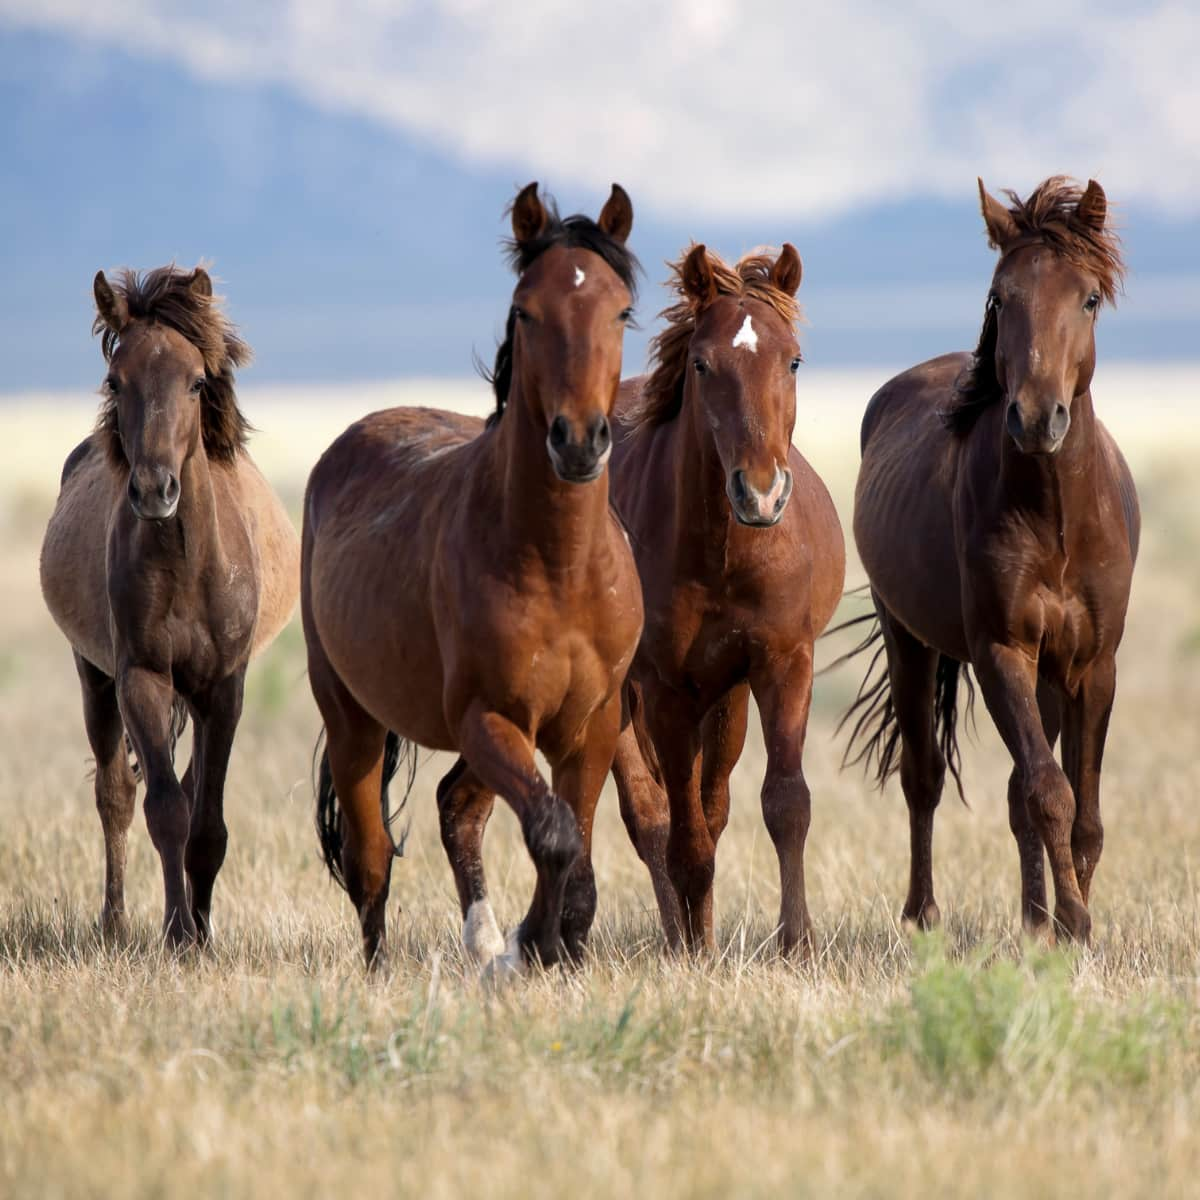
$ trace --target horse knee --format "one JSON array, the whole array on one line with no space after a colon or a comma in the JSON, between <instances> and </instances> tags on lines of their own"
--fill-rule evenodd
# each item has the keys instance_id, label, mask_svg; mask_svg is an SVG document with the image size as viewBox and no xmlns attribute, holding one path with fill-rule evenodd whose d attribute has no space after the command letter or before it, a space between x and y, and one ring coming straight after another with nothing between
<instances>
[{"instance_id":1,"label":"horse knee","mask_svg":"<svg viewBox=\"0 0 1200 1200\"><path fill-rule=\"evenodd\" d=\"M776 848L794 840L802 846L806 840L811 822L811 793L802 772L798 771L768 775L761 794L761 805L765 825Z\"/></svg>"},{"instance_id":2,"label":"horse knee","mask_svg":"<svg viewBox=\"0 0 1200 1200\"><path fill-rule=\"evenodd\" d=\"M1071 829L1074 823L1076 805L1073 791L1066 775L1056 762L1051 761L1026 772L1022 778L1022 788L1028 813L1045 837L1058 838L1062 833Z\"/></svg>"},{"instance_id":3,"label":"horse knee","mask_svg":"<svg viewBox=\"0 0 1200 1200\"><path fill-rule=\"evenodd\" d=\"M579 958L594 920L597 904L597 894L592 863L587 859L581 856L570 871L565 891L562 918L562 939L568 953L574 960Z\"/></svg>"},{"instance_id":4,"label":"horse knee","mask_svg":"<svg viewBox=\"0 0 1200 1200\"><path fill-rule=\"evenodd\" d=\"M715 848L709 838L680 839L673 837L668 842L668 875L679 896L691 906L697 905L711 890L715 876Z\"/></svg>"},{"instance_id":5,"label":"horse knee","mask_svg":"<svg viewBox=\"0 0 1200 1200\"><path fill-rule=\"evenodd\" d=\"M160 854L175 848L183 848L189 836L191 822L190 805L184 792L176 782L169 786L148 789L144 802L144 813L152 843Z\"/></svg>"},{"instance_id":6,"label":"horse knee","mask_svg":"<svg viewBox=\"0 0 1200 1200\"><path fill-rule=\"evenodd\" d=\"M560 797L552 795L548 800L527 811L522 823L524 839L528 850L538 868L555 876L570 868L582 850L582 838L574 815Z\"/></svg>"},{"instance_id":7,"label":"horse knee","mask_svg":"<svg viewBox=\"0 0 1200 1200\"><path fill-rule=\"evenodd\" d=\"M931 744L928 753L922 756L910 750L906 744L901 753L900 776L903 793L910 809L933 810L939 805L944 785L946 766L944 756L935 744Z\"/></svg>"}]
</instances>

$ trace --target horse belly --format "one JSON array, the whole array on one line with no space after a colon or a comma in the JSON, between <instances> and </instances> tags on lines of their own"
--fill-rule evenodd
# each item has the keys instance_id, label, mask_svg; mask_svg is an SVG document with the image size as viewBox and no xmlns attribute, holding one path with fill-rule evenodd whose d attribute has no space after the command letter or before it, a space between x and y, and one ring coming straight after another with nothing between
<instances>
[{"instance_id":1,"label":"horse belly","mask_svg":"<svg viewBox=\"0 0 1200 1200\"><path fill-rule=\"evenodd\" d=\"M115 672L106 571L108 526L119 482L98 451L93 453L67 478L48 525L41 552L40 572L43 597L52 617L77 653L111 677Z\"/></svg>"}]
</instances>

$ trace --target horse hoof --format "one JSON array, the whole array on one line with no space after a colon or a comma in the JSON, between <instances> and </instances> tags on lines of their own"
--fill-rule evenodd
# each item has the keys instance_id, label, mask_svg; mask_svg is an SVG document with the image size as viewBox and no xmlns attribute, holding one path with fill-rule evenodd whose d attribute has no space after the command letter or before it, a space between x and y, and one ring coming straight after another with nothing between
<instances>
[{"instance_id":1,"label":"horse hoof","mask_svg":"<svg viewBox=\"0 0 1200 1200\"><path fill-rule=\"evenodd\" d=\"M941 923L941 914L936 902L931 900L920 906L906 906L902 913L901 920L902 926L907 930L929 931L939 927Z\"/></svg>"},{"instance_id":2,"label":"horse hoof","mask_svg":"<svg viewBox=\"0 0 1200 1200\"><path fill-rule=\"evenodd\" d=\"M478 962L488 964L506 953L506 941L500 930L490 903L484 898L471 903L463 924L462 935L464 946L469 956Z\"/></svg>"},{"instance_id":3,"label":"horse hoof","mask_svg":"<svg viewBox=\"0 0 1200 1200\"><path fill-rule=\"evenodd\" d=\"M481 982L490 990L499 990L511 985L527 974L528 966L521 948L518 929L509 934L502 953L491 958L481 972Z\"/></svg>"},{"instance_id":4,"label":"horse hoof","mask_svg":"<svg viewBox=\"0 0 1200 1200\"><path fill-rule=\"evenodd\" d=\"M1068 904L1056 906L1054 922L1056 935L1059 939L1087 946L1090 941L1092 922L1087 909L1081 905Z\"/></svg>"},{"instance_id":5,"label":"horse hoof","mask_svg":"<svg viewBox=\"0 0 1200 1200\"><path fill-rule=\"evenodd\" d=\"M99 926L102 942L106 945L120 948L128 945L131 939L131 928L127 915L122 911L118 912L109 910L105 908L102 912Z\"/></svg>"}]
</instances>

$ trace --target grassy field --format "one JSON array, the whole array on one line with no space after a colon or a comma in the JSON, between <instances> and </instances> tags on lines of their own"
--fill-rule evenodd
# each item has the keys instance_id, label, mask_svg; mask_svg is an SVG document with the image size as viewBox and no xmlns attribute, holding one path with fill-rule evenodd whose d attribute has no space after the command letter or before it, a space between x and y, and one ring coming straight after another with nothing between
<instances>
[{"instance_id":1,"label":"grassy field","mask_svg":"<svg viewBox=\"0 0 1200 1200\"><path fill-rule=\"evenodd\" d=\"M896 925L907 872L907 817L898 787L879 794L839 769L833 724L859 680L854 668L819 679L807 760L815 801L806 872L819 952L806 969L770 959L766 950L777 905L776 863L757 808L763 751L754 734L734 779L734 814L718 856L719 958L695 965L664 960L648 881L626 838L611 791L602 803L595 848L601 902L589 962L578 972L551 972L490 996L459 952L457 904L437 833L433 793L443 762L423 768L412 799L413 835L393 878L393 971L377 983L364 979L352 909L319 866L311 819L310 759L319 724L305 678L302 636L294 623L253 671L225 804L232 838L214 909L219 942L213 953L177 963L157 948L161 877L139 813L131 840L128 898L137 934L125 951L104 950L93 929L101 895L102 848L71 655L41 604L35 565L62 458L91 423L89 398L31 397L0 408L0 1196L82 1196L411 1194L422 1195L814 1195L1192 1195L1200 1169L1200 920L1197 887L1200 812L1195 730L1200 709L1200 431L1193 412L1200 371L1101 368L1096 404L1125 444L1142 492L1145 532L1105 772L1106 851L1093 889L1094 947L1079 954L1046 952L1019 939L1017 861L1005 814L1006 759L985 716L965 758L970 810L948 795L938 823L936 876L945 930L913 940ZM485 404L479 388L249 394L255 454L294 508L314 456L357 413L396 400ZM859 413L881 375L847 376L803 375L797 441L831 483L848 524ZM495 905L506 925L520 918L532 872L513 819L498 807L486 848Z\"/></svg>"}]
</instances>

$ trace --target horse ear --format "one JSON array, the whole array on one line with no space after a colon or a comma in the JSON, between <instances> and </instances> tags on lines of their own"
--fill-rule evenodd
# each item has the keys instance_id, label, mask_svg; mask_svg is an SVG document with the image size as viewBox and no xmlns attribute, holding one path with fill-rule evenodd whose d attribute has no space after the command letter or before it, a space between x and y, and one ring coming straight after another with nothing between
<instances>
[{"instance_id":1,"label":"horse ear","mask_svg":"<svg viewBox=\"0 0 1200 1200\"><path fill-rule=\"evenodd\" d=\"M795 296L802 280L802 263L797 251L791 243L785 242L770 272L770 283L785 294Z\"/></svg>"},{"instance_id":2,"label":"horse ear","mask_svg":"<svg viewBox=\"0 0 1200 1200\"><path fill-rule=\"evenodd\" d=\"M1104 190L1096 180L1090 180L1077 206L1075 215L1080 222L1095 230L1103 229L1107 213L1107 202Z\"/></svg>"},{"instance_id":3,"label":"horse ear","mask_svg":"<svg viewBox=\"0 0 1200 1200\"><path fill-rule=\"evenodd\" d=\"M609 199L605 203L598 220L599 227L617 242L624 244L631 232L633 221L633 212L631 200L625 190L614 181Z\"/></svg>"},{"instance_id":4,"label":"horse ear","mask_svg":"<svg viewBox=\"0 0 1200 1200\"><path fill-rule=\"evenodd\" d=\"M199 296L206 298L211 298L213 294L213 286L211 278L206 270L202 266L197 266L192 273L188 286L190 291Z\"/></svg>"},{"instance_id":5,"label":"horse ear","mask_svg":"<svg viewBox=\"0 0 1200 1200\"><path fill-rule=\"evenodd\" d=\"M982 179L978 177L977 181L980 195L981 209L988 235L989 243L994 249L1001 250L1018 236L1018 230L1016 224L1008 210L986 191Z\"/></svg>"},{"instance_id":6,"label":"horse ear","mask_svg":"<svg viewBox=\"0 0 1200 1200\"><path fill-rule=\"evenodd\" d=\"M717 298L718 293L716 283L705 245L701 243L693 246L684 262L681 273L681 279L684 292L688 299L698 308L703 308Z\"/></svg>"},{"instance_id":7,"label":"horse ear","mask_svg":"<svg viewBox=\"0 0 1200 1200\"><path fill-rule=\"evenodd\" d=\"M104 325L118 335L129 321L128 305L124 296L114 292L109 284L103 271L98 271L94 279L93 289L95 302L98 314Z\"/></svg>"},{"instance_id":8,"label":"horse ear","mask_svg":"<svg viewBox=\"0 0 1200 1200\"><path fill-rule=\"evenodd\" d=\"M544 229L548 219L548 214L538 195L538 185L535 180L522 189L513 203L511 211L513 234L517 244L525 244L536 238Z\"/></svg>"}]
</instances>

